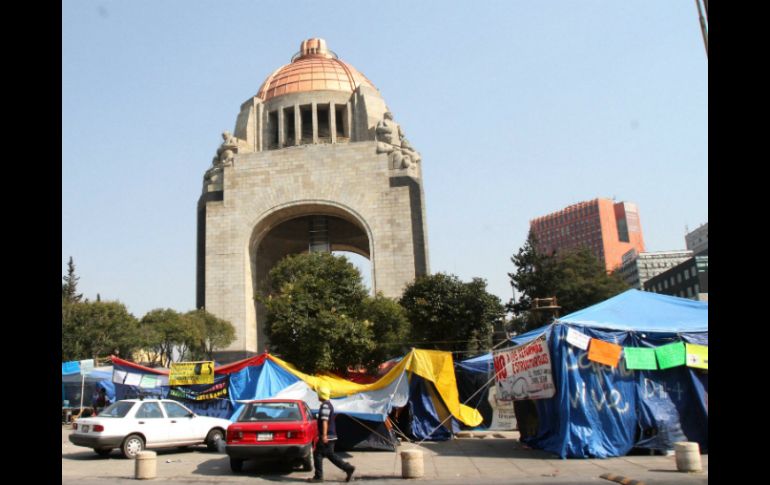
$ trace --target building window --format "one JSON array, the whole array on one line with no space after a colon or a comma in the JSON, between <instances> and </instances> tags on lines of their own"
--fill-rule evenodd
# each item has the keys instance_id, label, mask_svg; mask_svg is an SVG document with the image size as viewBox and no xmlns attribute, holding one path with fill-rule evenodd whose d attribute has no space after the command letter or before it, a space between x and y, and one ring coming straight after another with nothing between
<instances>
[{"instance_id":1,"label":"building window","mask_svg":"<svg viewBox=\"0 0 770 485\"><path fill-rule=\"evenodd\" d=\"M313 135L312 112L312 105L301 105L300 108L301 130L300 139L302 144L313 144Z\"/></svg>"},{"instance_id":2,"label":"building window","mask_svg":"<svg viewBox=\"0 0 770 485\"><path fill-rule=\"evenodd\" d=\"M278 111L272 111L268 113L268 148L272 149L274 148L278 148Z\"/></svg>"},{"instance_id":3,"label":"building window","mask_svg":"<svg viewBox=\"0 0 770 485\"><path fill-rule=\"evenodd\" d=\"M346 105L335 105L335 127L337 140L340 141L340 139L346 139L347 135L344 128L346 123L347 112Z\"/></svg>"},{"instance_id":4,"label":"building window","mask_svg":"<svg viewBox=\"0 0 770 485\"><path fill-rule=\"evenodd\" d=\"M680 272L678 275L677 273L677 283L681 283L682 281L682 276Z\"/></svg>"},{"instance_id":5,"label":"building window","mask_svg":"<svg viewBox=\"0 0 770 485\"><path fill-rule=\"evenodd\" d=\"M687 297L691 297L693 296L692 293L693 288L692 287L688 287L687 290Z\"/></svg>"},{"instance_id":6,"label":"building window","mask_svg":"<svg viewBox=\"0 0 770 485\"><path fill-rule=\"evenodd\" d=\"M331 143L330 115L329 105L323 104L316 104L318 127L318 134L319 142L324 143Z\"/></svg>"},{"instance_id":7,"label":"building window","mask_svg":"<svg viewBox=\"0 0 770 485\"><path fill-rule=\"evenodd\" d=\"M295 122L294 107L293 106L284 108L284 127L285 145L288 146L296 145L297 143L295 131Z\"/></svg>"}]
</instances>

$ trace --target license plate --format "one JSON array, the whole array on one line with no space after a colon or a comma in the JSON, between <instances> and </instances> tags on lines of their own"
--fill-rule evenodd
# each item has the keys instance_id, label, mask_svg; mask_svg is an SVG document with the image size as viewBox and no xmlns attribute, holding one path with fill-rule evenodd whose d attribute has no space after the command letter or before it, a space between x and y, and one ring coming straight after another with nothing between
<instances>
[{"instance_id":1,"label":"license plate","mask_svg":"<svg viewBox=\"0 0 770 485\"><path fill-rule=\"evenodd\" d=\"M81 431L85 433L89 431L90 427L89 425L84 425L82 426L81 427Z\"/></svg>"},{"instance_id":2,"label":"license plate","mask_svg":"<svg viewBox=\"0 0 770 485\"><path fill-rule=\"evenodd\" d=\"M257 441L269 441L273 439L273 433L258 433L257 436Z\"/></svg>"}]
</instances>

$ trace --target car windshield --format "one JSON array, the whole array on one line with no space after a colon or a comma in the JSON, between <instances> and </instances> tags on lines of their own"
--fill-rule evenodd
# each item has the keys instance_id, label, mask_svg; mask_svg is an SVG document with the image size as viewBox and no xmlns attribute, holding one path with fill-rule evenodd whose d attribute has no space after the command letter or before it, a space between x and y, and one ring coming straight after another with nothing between
<instances>
[{"instance_id":1,"label":"car windshield","mask_svg":"<svg viewBox=\"0 0 770 485\"><path fill-rule=\"evenodd\" d=\"M260 403L249 403L238 419L239 422L283 421L299 421L302 419L298 404L293 402L264 402Z\"/></svg>"},{"instance_id":2,"label":"car windshield","mask_svg":"<svg viewBox=\"0 0 770 485\"><path fill-rule=\"evenodd\" d=\"M99 413L98 417L115 417L122 418L126 416L130 409L134 406L135 402L123 401L119 401L112 404Z\"/></svg>"}]
</instances>

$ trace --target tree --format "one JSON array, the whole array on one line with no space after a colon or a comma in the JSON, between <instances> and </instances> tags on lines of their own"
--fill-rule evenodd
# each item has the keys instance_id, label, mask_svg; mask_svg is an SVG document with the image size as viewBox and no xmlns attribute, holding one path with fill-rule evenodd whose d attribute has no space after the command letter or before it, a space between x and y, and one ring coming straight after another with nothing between
<instances>
[{"instance_id":1,"label":"tree","mask_svg":"<svg viewBox=\"0 0 770 485\"><path fill-rule=\"evenodd\" d=\"M324 253L308 253L288 256L282 260L268 273L268 297L257 297L265 305L267 312L265 332L270 341L272 350L308 373L327 371L344 372L348 367L365 361L367 356L375 347L373 336L372 323L363 318L364 301L368 297L360 273L346 258Z\"/></svg>"},{"instance_id":2,"label":"tree","mask_svg":"<svg viewBox=\"0 0 770 485\"><path fill-rule=\"evenodd\" d=\"M122 303L116 301L100 302L89 302L67 301L63 299L62 304L62 352L64 360L82 360L88 358L103 358L112 354L129 355L142 345L139 335L138 323L134 316L130 314Z\"/></svg>"},{"instance_id":3,"label":"tree","mask_svg":"<svg viewBox=\"0 0 770 485\"><path fill-rule=\"evenodd\" d=\"M77 293L77 283L79 279L75 274L75 265L71 256L68 263L67 275L62 278L64 282L62 285L62 299L68 302L77 302L81 301L83 295Z\"/></svg>"},{"instance_id":4,"label":"tree","mask_svg":"<svg viewBox=\"0 0 770 485\"><path fill-rule=\"evenodd\" d=\"M371 371L383 362L393 357L404 355L408 352L409 348L406 344L409 338L410 327L405 309L396 301L378 293L374 298L366 297L362 310L363 321L371 323L372 336L376 346L368 355L364 363Z\"/></svg>"},{"instance_id":5,"label":"tree","mask_svg":"<svg viewBox=\"0 0 770 485\"><path fill-rule=\"evenodd\" d=\"M194 322L172 309L154 309L143 316L140 322L142 333L146 347L154 353L155 357L161 365L167 366L172 362L186 360L190 348L196 346L203 338L202 333L203 329ZM176 360L173 352L176 351Z\"/></svg>"},{"instance_id":6,"label":"tree","mask_svg":"<svg viewBox=\"0 0 770 485\"><path fill-rule=\"evenodd\" d=\"M607 274L604 264L585 248L560 253L542 254L537 249L537 241L531 231L526 242L511 259L516 267L516 272L508 273L512 285L519 293L518 301L511 300L506 308L514 314L512 326L518 332L524 332L547 324L551 316L540 312L531 311L532 299L556 297L559 305L561 315L571 313L609 298L628 289L628 285L615 274Z\"/></svg>"},{"instance_id":7,"label":"tree","mask_svg":"<svg viewBox=\"0 0 770 485\"><path fill-rule=\"evenodd\" d=\"M231 343L235 340L235 329L231 323L225 320L219 318L202 308L188 312L184 316L190 324L198 327L199 340L191 345L190 350L190 358L193 360L213 360L213 354L215 350L226 348Z\"/></svg>"},{"instance_id":8,"label":"tree","mask_svg":"<svg viewBox=\"0 0 770 485\"><path fill-rule=\"evenodd\" d=\"M486 292L486 281L480 278L475 278L469 283L461 282L457 276L439 273L419 278L406 288L400 302L406 310L411 326L411 339L418 347L423 348L461 352L481 352L490 348L495 325L500 323L504 315L504 308L498 297Z\"/></svg>"}]
</instances>

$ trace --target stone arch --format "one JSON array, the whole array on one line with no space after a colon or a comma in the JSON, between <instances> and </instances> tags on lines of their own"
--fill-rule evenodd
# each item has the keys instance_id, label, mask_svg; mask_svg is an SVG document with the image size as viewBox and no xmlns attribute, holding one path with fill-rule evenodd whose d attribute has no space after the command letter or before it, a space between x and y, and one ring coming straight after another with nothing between
<instances>
[{"instance_id":1,"label":"stone arch","mask_svg":"<svg viewBox=\"0 0 770 485\"><path fill-rule=\"evenodd\" d=\"M265 294L267 274L280 259L288 255L303 253L309 250L309 227L312 218L323 217L328 223L330 251L349 251L368 258L371 264L371 279L373 288L376 293L376 284L374 258L374 243L372 230L360 214L351 208L335 202L326 200L300 200L275 206L256 217L250 224L251 228L247 245L246 297L252 301L247 306L247 338L256 338L258 352L263 351L267 341L264 331L265 310L263 305L254 299L254 294Z\"/></svg>"}]
</instances>

